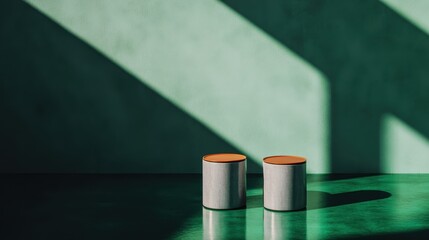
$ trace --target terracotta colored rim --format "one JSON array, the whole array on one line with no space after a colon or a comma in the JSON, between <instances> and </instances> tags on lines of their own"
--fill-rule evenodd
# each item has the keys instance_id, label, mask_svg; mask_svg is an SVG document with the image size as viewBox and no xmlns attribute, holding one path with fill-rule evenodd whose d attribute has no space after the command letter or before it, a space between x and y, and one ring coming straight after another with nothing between
<instances>
[{"instance_id":1,"label":"terracotta colored rim","mask_svg":"<svg viewBox=\"0 0 429 240\"><path fill-rule=\"evenodd\" d=\"M208 162L223 163L238 162L246 160L246 156L241 154L231 153L217 153L215 154L210 154L203 156L203 160Z\"/></svg>"},{"instance_id":2,"label":"terracotta colored rim","mask_svg":"<svg viewBox=\"0 0 429 240\"><path fill-rule=\"evenodd\" d=\"M284 165L293 165L302 164L306 163L306 158L298 156L279 155L277 156L269 156L264 158L263 160L264 162L269 164Z\"/></svg>"}]
</instances>

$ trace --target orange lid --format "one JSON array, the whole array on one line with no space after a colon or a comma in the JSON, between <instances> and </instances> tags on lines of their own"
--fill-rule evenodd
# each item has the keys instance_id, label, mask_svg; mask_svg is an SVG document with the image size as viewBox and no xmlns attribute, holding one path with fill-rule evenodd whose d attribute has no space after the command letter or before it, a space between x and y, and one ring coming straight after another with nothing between
<instances>
[{"instance_id":1,"label":"orange lid","mask_svg":"<svg viewBox=\"0 0 429 240\"><path fill-rule=\"evenodd\" d=\"M293 165L306 163L306 158L297 156L290 156L282 155L280 156L272 156L266 157L262 160L266 163L280 165Z\"/></svg>"},{"instance_id":2,"label":"orange lid","mask_svg":"<svg viewBox=\"0 0 429 240\"><path fill-rule=\"evenodd\" d=\"M246 160L246 156L241 154L227 153L219 153L217 154L210 154L203 156L203 160L210 162L222 163L237 162Z\"/></svg>"}]
</instances>

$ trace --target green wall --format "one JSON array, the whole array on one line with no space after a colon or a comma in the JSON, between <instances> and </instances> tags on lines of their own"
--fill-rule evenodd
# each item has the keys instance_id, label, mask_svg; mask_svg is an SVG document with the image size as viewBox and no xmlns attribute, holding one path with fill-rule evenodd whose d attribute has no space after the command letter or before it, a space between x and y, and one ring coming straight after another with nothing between
<instances>
[{"instance_id":1,"label":"green wall","mask_svg":"<svg viewBox=\"0 0 429 240\"><path fill-rule=\"evenodd\" d=\"M335 172L370 172L374 173L429 172L428 142L429 132L429 113L427 106L429 99L428 89L429 35L423 30L429 21L422 17L421 12L427 12L429 6L422 1L403 1L401 5L396 1L387 1L389 5L376 1L272 1L265 3L258 1L231 1L225 0L226 4L320 70L329 81L330 89L330 142L329 146L330 158L330 171Z\"/></svg>"},{"instance_id":2,"label":"green wall","mask_svg":"<svg viewBox=\"0 0 429 240\"><path fill-rule=\"evenodd\" d=\"M7 172L127 173L154 172L168 173L175 172L199 172L201 167L200 159L203 154L219 151L226 152L239 151L225 140L160 95L115 64L103 55L31 7L27 3L16 1L1 4L0 22L2 43L0 47L1 81L1 130L0 172ZM249 163L249 169L259 169L256 165Z\"/></svg>"},{"instance_id":3,"label":"green wall","mask_svg":"<svg viewBox=\"0 0 429 240\"><path fill-rule=\"evenodd\" d=\"M425 22L420 13L408 5L390 1L384 3L373 1L352 2L334 1L272 1L265 3L258 1L127 1L113 2L83 1L37 1L2 3L0 33L5 40L1 47L1 81L2 143L0 168L2 172L76 172L179 173L200 172L202 155L215 152L241 152L249 156L249 172L261 172L261 158L267 155L292 154L308 157L308 173L333 173L429 172L429 124L429 113L424 105L429 102L428 83L429 38L424 30Z\"/></svg>"}]
</instances>

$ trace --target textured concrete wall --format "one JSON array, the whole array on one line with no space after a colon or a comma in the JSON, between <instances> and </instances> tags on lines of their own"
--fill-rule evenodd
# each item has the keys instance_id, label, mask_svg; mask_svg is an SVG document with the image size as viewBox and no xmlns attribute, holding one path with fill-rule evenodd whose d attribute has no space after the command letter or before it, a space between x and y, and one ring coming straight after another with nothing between
<instances>
[{"instance_id":1,"label":"textured concrete wall","mask_svg":"<svg viewBox=\"0 0 429 240\"><path fill-rule=\"evenodd\" d=\"M165 172L201 172L201 158L203 154L219 151L226 152L237 152L236 148L145 85L84 42L71 34L60 26L25 3L20 1L1 4L0 31L2 42L0 46L1 83L0 96L1 135L0 172L47 172L92 173L105 172L116 173ZM259 168L250 163L248 168L256 170Z\"/></svg>"},{"instance_id":2,"label":"textured concrete wall","mask_svg":"<svg viewBox=\"0 0 429 240\"><path fill-rule=\"evenodd\" d=\"M429 132L427 104L429 100L428 70L429 50L428 34L421 30L423 18L418 18L420 28L381 2L366 1L360 4L340 1L272 1L265 3L258 1L228 1L220 2L182 1L165 2L128 0L114 3L91 1L39 1L2 3L0 32L2 39L0 62L1 66L1 172L201 172L201 155L216 152L240 152L249 156L249 171L260 172L260 161L263 156L278 154L302 155L309 158L308 169L311 173L378 172L429 172L428 138ZM409 155L413 164L397 164Z\"/></svg>"},{"instance_id":3,"label":"textured concrete wall","mask_svg":"<svg viewBox=\"0 0 429 240\"><path fill-rule=\"evenodd\" d=\"M420 13L427 12L429 6L422 1L410 1L400 4L392 4L395 10L379 1L362 1L358 3L349 1L271 1L266 3L259 1L233 1L225 0L226 4L245 17L320 70L329 81L330 89L330 171L338 172L429 172L429 123L429 112L427 106L429 102L429 69L426 65L429 61L429 37L424 29L426 25ZM408 141L399 134L389 134L388 132L404 132L391 129L386 131L386 117L392 115L402 123L393 129L405 125L409 136L415 136L413 141ZM389 161L404 162L401 168L385 168ZM394 139L387 139L391 143L385 144L387 136L398 136ZM387 146L402 147L398 151ZM421 147L415 147L416 140Z\"/></svg>"}]
</instances>

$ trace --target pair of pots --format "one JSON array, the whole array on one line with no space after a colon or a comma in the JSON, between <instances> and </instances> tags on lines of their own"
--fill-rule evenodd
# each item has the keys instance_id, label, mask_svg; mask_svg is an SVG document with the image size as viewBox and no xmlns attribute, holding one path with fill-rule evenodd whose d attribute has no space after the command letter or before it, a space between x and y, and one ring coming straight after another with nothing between
<instances>
[{"instance_id":1,"label":"pair of pots","mask_svg":"<svg viewBox=\"0 0 429 240\"><path fill-rule=\"evenodd\" d=\"M225 153L205 155L202 160L203 166L203 206L212 209L231 209L242 208L246 206L246 156L239 154ZM280 211L292 211L306 208L306 158L295 156L271 156L263 159L263 170L264 182L263 187L264 203L264 207L269 210Z\"/></svg>"}]
</instances>

